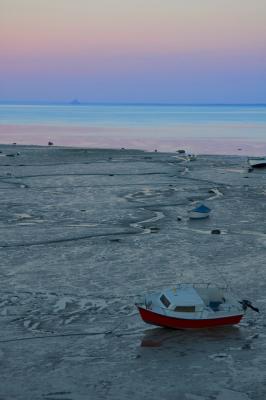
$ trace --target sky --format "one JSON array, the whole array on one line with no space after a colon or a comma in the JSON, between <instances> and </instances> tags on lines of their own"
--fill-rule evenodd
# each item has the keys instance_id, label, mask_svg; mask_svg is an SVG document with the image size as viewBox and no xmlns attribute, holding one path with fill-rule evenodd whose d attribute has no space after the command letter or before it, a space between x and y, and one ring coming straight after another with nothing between
<instances>
[{"instance_id":1,"label":"sky","mask_svg":"<svg viewBox=\"0 0 266 400\"><path fill-rule=\"evenodd\" d=\"M131 103L266 103L266 0L90 0L0 0L0 101L70 101L76 97L82 102Z\"/></svg>"}]
</instances>

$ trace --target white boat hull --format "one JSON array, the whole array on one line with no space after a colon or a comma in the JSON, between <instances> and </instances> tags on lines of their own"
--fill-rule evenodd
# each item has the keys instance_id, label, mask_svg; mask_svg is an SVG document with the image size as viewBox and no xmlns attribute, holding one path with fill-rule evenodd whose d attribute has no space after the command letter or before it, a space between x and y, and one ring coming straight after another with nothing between
<instances>
[{"instance_id":1,"label":"white boat hull","mask_svg":"<svg viewBox=\"0 0 266 400\"><path fill-rule=\"evenodd\" d=\"M259 168L266 167L266 157L262 157L264 158L252 158L248 159L248 161L249 165L253 168Z\"/></svg>"},{"instance_id":2,"label":"white boat hull","mask_svg":"<svg viewBox=\"0 0 266 400\"><path fill-rule=\"evenodd\" d=\"M210 213L202 213L193 211L189 211L189 213L188 214L190 219L205 219L209 217Z\"/></svg>"}]
</instances>

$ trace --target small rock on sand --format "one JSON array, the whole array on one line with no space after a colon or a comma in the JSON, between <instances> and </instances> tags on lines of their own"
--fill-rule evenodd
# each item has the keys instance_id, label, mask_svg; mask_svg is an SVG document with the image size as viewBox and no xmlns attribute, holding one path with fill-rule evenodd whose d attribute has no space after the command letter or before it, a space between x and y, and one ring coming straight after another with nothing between
<instances>
[{"instance_id":1,"label":"small rock on sand","mask_svg":"<svg viewBox=\"0 0 266 400\"><path fill-rule=\"evenodd\" d=\"M219 229L213 229L211 232L211 234L221 234L221 230Z\"/></svg>"}]
</instances>

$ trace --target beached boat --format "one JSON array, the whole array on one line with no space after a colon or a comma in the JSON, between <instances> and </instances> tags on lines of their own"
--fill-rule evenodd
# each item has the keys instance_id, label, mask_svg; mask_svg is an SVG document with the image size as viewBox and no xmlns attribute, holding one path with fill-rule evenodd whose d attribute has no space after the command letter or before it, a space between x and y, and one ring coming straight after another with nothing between
<instances>
[{"instance_id":1,"label":"beached boat","mask_svg":"<svg viewBox=\"0 0 266 400\"><path fill-rule=\"evenodd\" d=\"M248 162L251 167L254 168L261 168L266 167L266 157L250 157L249 159L248 157Z\"/></svg>"},{"instance_id":2,"label":"beached boat","mask_svg":"<svg viewBox=\"0 0 266 400\"><path fill-rule=\"evenodd\" d=\"M223 288L206 283L202 284L185 284L181 283L174 288L169 288L156 293L146 295L143 304L136 304L143 321L149 324L176 329L189 329L208 328L218 326L231 325L238 324L242 318L247 307L249 307L256 311L259 311L248 300L238 301L234 298L227 288Z\"/></svg>"},{"instance_id":3,"label":"beached boat","mask_svg":"<svg viewBox=\"0 0 266 400\"><path fill-rule=\"evenodd\" d=\"M211 209L206 206L202 204L196 207L191 210L188 211L189 218L192 219L201 219L209 217L211 210Z\"/></svg>"},{"instance_id":4,"label":"beached boat","mask_svg":"<svg viewBox=\"0 0 266 400\"><path fill-rule=\"evenodd\" d=\"M197 160L197 159L196 155L192 154L188 154L187 156L187 160L189 161L193 161Z\"/></svg>"}]
</instances>

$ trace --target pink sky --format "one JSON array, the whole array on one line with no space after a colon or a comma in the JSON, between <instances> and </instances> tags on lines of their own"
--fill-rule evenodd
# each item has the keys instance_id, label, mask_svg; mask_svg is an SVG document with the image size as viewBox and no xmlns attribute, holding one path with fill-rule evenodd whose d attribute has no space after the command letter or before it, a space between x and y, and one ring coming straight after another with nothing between
<instances>
[{"instance_id":1,"label":"pink sky","mask_svg":"<svg viewBox=\"0 0 266 400\"><path fill-rule=\"evenodd\" d=\"M262 0L203 0L192 0L185 2L174 0L99 0L95 1L83 0L0 0L0 76L1 100L67 100L77 97L82 101L137 102L266 102L266 2Z\"/></svg>"}]
</instances>

